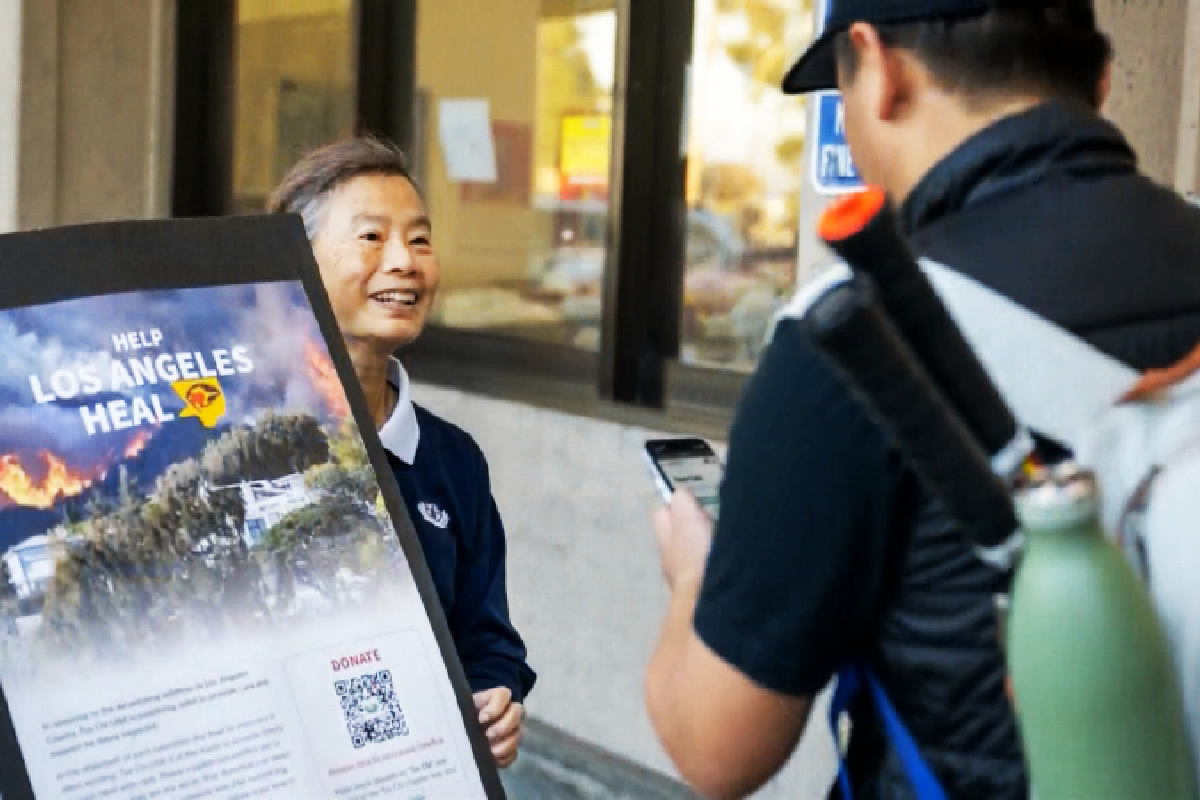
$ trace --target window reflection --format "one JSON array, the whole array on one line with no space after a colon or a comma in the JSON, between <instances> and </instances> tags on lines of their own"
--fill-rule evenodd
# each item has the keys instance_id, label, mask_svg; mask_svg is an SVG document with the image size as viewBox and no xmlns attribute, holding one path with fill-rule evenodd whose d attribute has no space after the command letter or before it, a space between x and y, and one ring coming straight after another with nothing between
<instances>
[{"instance_id":1,"label":"window reflection","mask_svg":"<svg viewBox=\"0 0 1200 800\"><path fill-rule=\"evenodd\" d=\"M598 350L607 223L617 16L612 0L506 0L502 3L464 0L426 0L418 6L418 86L423 112L420 163L443 271L443 283L433 320L444 325ZM486 102L483 136L490 138L491 157L485 151L478 171L465 170L479 123L461 115L461 100Z\"/></svg>"},{"instance_id":2,"label":"window reflection","mask_svg":"<svg viewBox=\"0 0 1200 800\"><path fill-rule=\"evenodd\" d=\"M688 132L688 221L681 361L696 365L750 372L756 363L773 314L791 293L796 274L806 115L803 99L784 95L779 89L784 74L813 35L813 14L811 0L696 0Z\"/></svg>"},{"instance_id":3,"label":"window reflection","mask_svg":"<svg viewBox=\"0 0 1200 800\"><path fill-rule=\"evenodd\" d=\"M303 153L353 132L354 74L352 56L352 0L239 0L237 7L237 70L234 163L234 200L236 212L261 212L272 189Z\"/></svg>"}]
</instances>

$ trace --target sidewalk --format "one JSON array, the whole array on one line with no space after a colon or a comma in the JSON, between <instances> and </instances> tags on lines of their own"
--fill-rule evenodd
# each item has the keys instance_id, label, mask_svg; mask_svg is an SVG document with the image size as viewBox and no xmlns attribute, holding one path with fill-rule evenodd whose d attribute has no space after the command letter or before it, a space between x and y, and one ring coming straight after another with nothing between
<instances>
[{"instance_id":1,"label":"sidewalk","mask_svg":"<svg viewBox=\"0 0 1200 800\"><path fill-rule=\"evenodd\" d=\"M529 718L525 723L520 755L513 767L501 773L509 800L695 800L699 797L681 784L579 740L544 723Z\"/></svg>"},{"instance_id":2,"label":"sidewalk","mask_svg":"<svg viewBox=\"0 0 1200 800\"><path fill-rule=\"evenodd\" d=\"M558 728L532 718L526 720L518 761L501 775L509 800L699 800L699 795L675 780L571 735ZM753 796L754 800L825 800L837 772L836 750L826 721L831 692L828 687L816 697L812 713L813 721L783 769Z\"/></svg>"}]
</instances>

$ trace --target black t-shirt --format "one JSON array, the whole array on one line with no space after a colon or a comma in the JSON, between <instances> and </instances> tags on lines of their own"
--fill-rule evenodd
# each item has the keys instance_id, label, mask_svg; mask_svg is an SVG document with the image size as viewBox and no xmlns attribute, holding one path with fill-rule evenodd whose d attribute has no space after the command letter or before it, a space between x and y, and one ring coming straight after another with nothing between
<instances>
[{"instance_id":1,"label":"black t-shirt","mask_svg":"<svg viewBox=\"0 0 1200 800\"><path fill-rule=\"evenodd\" d=\"M795 320L783 320L743 395L731 432L726 475L721 492L721 512L695 618L696 632L711 649L761 686L790 695L810 696L821 690L835 672L862 644L875 616L884 583L892 495L905 484L900 480L903 462L830 367L808 344Z\"/></svg>"}]
</instances>

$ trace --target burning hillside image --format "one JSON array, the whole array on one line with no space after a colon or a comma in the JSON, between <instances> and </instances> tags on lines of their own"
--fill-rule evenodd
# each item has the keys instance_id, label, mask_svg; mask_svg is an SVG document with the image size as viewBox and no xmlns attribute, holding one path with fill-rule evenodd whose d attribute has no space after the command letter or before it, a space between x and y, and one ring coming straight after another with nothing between
<instances>
[{"instance_id":1,"label":"burning hillside image","mask_svg":"<svg viewBox=\"0 0 1200 800\"><path fill-rule=\"evenodd\" d=\"M117 448L110 448L98 462L86 467L70 467L61 457L48 451L39 451L31 459L15 453L0 456L0 510L16 506L49 511L64 502L83 494L95 484L106 480L111 465L136 459L152 440L155 430L141 430L136 432Z\"/></svg>"},{"instance_id":2,"label":"burning hillside image","mask_svg":"<svg viewBox=\"0 0 1200 800\"><path fill-rule=\"evenodd\" d=\"M16 505L46 510L54 507L59 501L76 496L91 486L92 478L81 472L74 471L52 453L42 451L37 455L44 468L39 478L31 468L28 472L16 454L0 456L0 507Z\"/></svg>"},{"instance_id":3,"label":"burning hillside image","mask_svg":"<svg viewBox=\"0 0 1200 800\"><path fill-rule=\"evenodd\" d=\"M334 365L323 347L315 341L310 341L305 344L305 361L311 378L327 409L335 416L344 418L350 416L349 404L343 387L337 375Z\"/></svg>"},{"instance_id":4,"label":"burning hillside image","mask_svg":"<svg viewBox=\"0 0 1200 800\"><path fill-rule=\"evenodd\" d=\"M0 376L0 395L18 400L0 407L0 561L0 674L64 655L75 664L126 659L173 643L214 641L231 632L286 627L332 609L383 606L398 577L409 575L390 520L378 505L379 489L335 369L299 285L271 284L94 298L0 314L0 347L12 345L19 369Z\"/></svg>"}]
</instances>

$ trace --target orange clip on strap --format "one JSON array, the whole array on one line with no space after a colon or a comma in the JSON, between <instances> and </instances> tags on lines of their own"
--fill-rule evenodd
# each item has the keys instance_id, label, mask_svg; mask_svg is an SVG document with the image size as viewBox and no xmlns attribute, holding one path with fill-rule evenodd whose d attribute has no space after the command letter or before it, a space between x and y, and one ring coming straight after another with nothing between
<instances>
[{"instance_id":1,"label":"orange clip on strap","mask_svg":"<svg viewBox=\"0 0 1200 800\"><path fill-rule=\"evenodd\" d=\"M1182 383L1200 371L1200 344L1192 352L1179 362L1166 368L1147 371L1132 388L1118 400L1118 404L1124 404L1140 402Z\"/></svg>"},{"instance_id":2,"label":"orange clip on strap","mask_svg":"<svg viewBox=\"0 0 1200 800\"><path fill-rule=\"evenodd\" d=\"M822 214L818 223L818 235L826 242L840 241L861 232L884 207L886 200L884 192L877 188L872 187L839 198L831 203Z\"/></svg>"}]
</instances>

